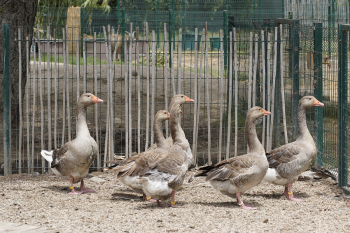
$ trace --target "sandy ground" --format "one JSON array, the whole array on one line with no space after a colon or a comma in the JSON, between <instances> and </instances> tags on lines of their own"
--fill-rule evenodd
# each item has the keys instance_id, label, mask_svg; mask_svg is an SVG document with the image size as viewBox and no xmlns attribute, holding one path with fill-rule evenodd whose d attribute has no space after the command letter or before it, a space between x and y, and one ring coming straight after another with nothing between
<instances>
[{"instance_id":1,"label":"sandy ground","mask_svg":"<svg viewBox=\"0 0 350 233\"><path fill-rule=\"evenodd\" d=\"M243 199L246 203L253 204L260 209L252 211L243 210L238 207L235 200L223 195L214 189L202 178L195 179L192 183L185 183L176 196L177 202L183 208L161 208L152 203L135 200L124 200L111 195L115 193L134 195L133 191L119 182L113 174L93 173L92 178L86 178L87 187L95 189L97 192L74 196L68 195L68 183L65 179L46 174L35 177L23 175L20 177L16 175L9 178L0 177L0 206L1 220L5 222L22 223L49 228L54 228L62 232L348 232L350 228L350 197L343 194L332 179L313 180L296 182L294 186L294 194L305 200L300 203L291 202L282 197L283 187L275 186L263 181L260 185L248 190Z\"/></svg>"}]
</instances>

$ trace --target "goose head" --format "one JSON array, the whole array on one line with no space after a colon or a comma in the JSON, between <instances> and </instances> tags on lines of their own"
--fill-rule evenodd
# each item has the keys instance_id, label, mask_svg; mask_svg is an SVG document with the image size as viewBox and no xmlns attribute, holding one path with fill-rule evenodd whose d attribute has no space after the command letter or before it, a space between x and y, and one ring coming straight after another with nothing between
<instances>
[{"instance_id":1,"label":"goose head","mask_svg":"<svg viewBox=\"0 0 350 233\"><path fill-rule=\"evenodd\" d=\"M156 115L155 118L156 119L161 120L159 121L163 122L167 120L170 119L170 113L167 111L163 110L159 110Z\"/></svg>"},{"instance_id":2,"label":"goose head","mask_svg":"<svg viewBox=\"0 0 350 233\"><path fill-rule=\"evenodd\" d=\"M86 93L82 94L78 100L78 105L81 106L87 107L93 104L98 103L102 103L103 101L103 100L90 93Z\"/></svg>"},{"instance_id":3,"label":"goose head","mask_svg":"<svg viewBox=\"0 0 350 233\"><path fill-rule=\"evenodd\" d=\"M172 106L175 104L181 104L179 105L186 103L194 102L194 100L188 97L183 94L178 94L174 96L173 97L170 104L169 109L172 109Z\"/></svg>"},{"instance_id":4,"label":"goose head","mask_svg":"<svg viewBox=\"0 0 350 233\"><path fill-rule=\"evenodd\" d=\"M314 106L318 106L323 107L324 105L324 104L317 100L315 97L311 96L304 96L304 97L300 99L299 104L299 106L305 107L303 108L306 109L310 108Z\"/></svg>"},{"instance_id":5,"label":"goose head","mask_svg":"<svg viewBox=\"0 0 350 233\"><path fill-rule=\"evenodd\" d=\"M265 116L266 115L271 115L271 112L267 111L264 109L258 106L256 106L252 108L248 111L247 116L248 119L248 115L250 119L255 122L255 121L261 117Z\"/></svg>"}]
</instances>

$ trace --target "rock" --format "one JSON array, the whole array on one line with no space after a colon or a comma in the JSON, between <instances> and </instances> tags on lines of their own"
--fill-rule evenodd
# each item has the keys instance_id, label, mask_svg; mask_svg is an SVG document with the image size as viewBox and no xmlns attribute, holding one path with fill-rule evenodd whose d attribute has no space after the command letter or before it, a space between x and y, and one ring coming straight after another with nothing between
<instances>
[{"instance_id":1,"label":"rock","mask_svg":"<svg viewBox=\"0 0 350 233\"><path fill-rule=\"evenodd\" d=\"M137 76L139 74L135 71L132 71L132 76Z\"/></svg>"},{"instance_id":2,"label":"rock","mask_svg":"<svg viewBox=\"0 0 350 233\"><path fill-rule=\"evenodd\" d=\"M262 222L265 223L269 222L268 221L268 219L266 219Z\"/></svg>"},{"instance_id":3,"label":"rock","mask_svg":"<svg viewBox=\"0 0 350 233\"><path fill-rule=\"evenodd\" d=\"M34 172L33 171L32 176L35 177L39 176L39 172Z\"/></svg>"},{"instance_id":4,"label":"rock","mask_svg":"<svg viewBox=\"0 0 350 233\"><path fill-rule=\"evenodd\" d=\"M91 175L96 176L105 174L102 172L95 171L97 172L92 172Z\"/></svg>"},{"instance_id":5,"label":"rock","mask_svg":"<svg viewBox=\"0 0 350 233\"><path fill-rule=\"evenodd\" d=\"M137 155L137 152L133 152L132 155L132 156Z\"/></svg>"},{"instance_id":6,"label":"rock","mask_svg":"<svg viewBox=\"0 0 350 233\"><path fill-rule=\"evenodd\" d=\"M91 181L101 184L105 182L105 180L95 176L91 178L90 181Z\"/></svg>"}]
</instances>

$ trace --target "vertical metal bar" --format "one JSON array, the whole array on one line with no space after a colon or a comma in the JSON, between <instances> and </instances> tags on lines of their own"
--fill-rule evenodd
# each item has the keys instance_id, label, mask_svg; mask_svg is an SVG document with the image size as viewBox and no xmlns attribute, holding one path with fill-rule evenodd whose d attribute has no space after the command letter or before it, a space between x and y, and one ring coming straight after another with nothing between
<instances>
[{"instance_id":1,"label":"vertical metal bar","mask_svg":"<svg viewBox=\"0 0 350 233\"><path fill-rule=\"evenodd\" d=\"M253 81L252 83L253 87L252 102L252 106L256 106L256 90L257 84L256 86L257 79L257 75L258 51L258 41L259 39L258 34L255 34L254 42L255 40L254 49L254 60L253 77Z\"/></svg>"},{"instance_id":2,"label":"vertical metal bar","mask_svg":"<svg viewBox=\"0 0 350 233\"><path fill-rule=\"evenodd\" d=\"M22 29L18 28L18 41L19 61L19 78L18 82L19 90L19 123L20 121L19 128L19 138L18 157L18 163L19 175L23 174L22 173L22 124L23 120L22 109L22 63L21 44L21 30Z\"/></svg>"},{"instance_id":3,"label":"vertical metal bar","mask_svg":"<svg viewBox=\"0 0 350 233\"><path fill-rule=\"evenodd\" d=\"M194 125L193 136L192 149L194 150L196 139L197 133L196 135L197 129L197 105L199 104L198 95L198 73L197 69L198 65L197 49L198 39L198 28L195 28L195 39L194 58L194 98L195 102L194 103L194 122L193 127ZM197 158L195 153L193 153L193 155L195 163L197 162Z\"/></svg>"},{"instance_id":4,"label":"vertical metal bar","mask_svg":"<svg viewBox=\"0 0 350 233\"><path fill-rule=\"evenodd\" d=\"M125 16L125 9L123 6L122 11L122 26L121 35L124 40L125 37L126 21ZM122 46L121 59L123 63L125 60L125 54L124 50L126 49L126 46Z\"/></svg>"},{"instance_id":5,"label":"vertical metal bar","mask_svg":"<svg viewBox=\"0 0 350 233\"><path fill-rule=\"evenodd\" d=\"M44 114L43 95L43 89L42 78L41 71L42 73L41 66L41 44L40 39L39 24L37 24L37 29L38 47L38 55L39 61L38 65L39 69L38 71L39 79L39 87L40 105L41 120L41 124L40 126L41 132L40 136L41 140L40 146L41 150L43 150L44 142ZM42 174L44 174L45 170L45 159L42 159Z\"/></svg>"},{"instance_id":6,"label":"vertical metal bar","mask_svg":"<svg viewBox=\"0 0 350 233\"><path fill-rule=\"evenodd\" d=\"M129 88L129 99L128 97L129 103L129 144L129 154L131 157L132 153L132 112L132 71L132 52L133 34L133 23L130 23L130 27L129 44L129 85L128 90ZM153 61L155 61L154 59Z\"/></svg>"},{"instance_id":7,"label":"vertical metal bar","mask_svg":"<svg viewBox=\"0 0 350 233\"><path fill-rule=\"evenodd\" d=\"M348 31L343 30L342 25L343 24L339 24L338 27L338 75L338 139L339 143L338 150L339 161L338 168L338 183L340 187L347 186L347 178L348 174L347 167L347 158L348 154L347 145L347 122L348 118L347 107L347 88L348 83L347 79L348 71L348 35Z\"/></svg>"},{"instance_id":8,"label":"vertical metal bar","mask_svg":"<svg viewBox=\"0 0 350 233\"><path fill-rule=\"evenodd\" d=\"M253 34L254 33L250 32L249 39L249 61L248 84L248 97L247 95L248 101L248 111L252 106L251 107L252 91L252 66L253 42ZM249 152L249 148L248 146L248 150Z\"/></svg>"},{"instance_id":9,"label":"vertical metal bar","mask_svg":"<svg viewBox=\"0 0 350 233\"><path fill-rule=\"evenodd\" d=\"M206 93L207 111L208 129L208 165L210 165L212 164L211 157L211 121L210 117L211 113L210 111L210 107L209 102L210 104L209 91L209 71L208 52L208 40L207 29L206 27L205 34L205 67L206 85Z\"/></svg>"},{"instance_id":10,"label":"vertical metal bar","mask_svg":"<svg viewBox=\"0 0 350 233\"><path fill-rule=\"evenodd\" d=\"M52 135L51 130L52 130L51 103L51 60L51 56L50 52L51 48L51 43L50 26L47 26L47 96L48 112L47 116L48 124L48 148L46 148L50 151L52 148Z\"/></svg>"},{"instance_id":11,"label":"vertical metal bar","mask_svg":"<svg viewBox=\"0 0 350 233\"><path fill-rule=\"evenodd\" d=\"M285 104L285 100L284 81L284 72L283 53L283 26L284 25L280 24L280 62L281 66L280 64L281 89L281 94L282 108L283 124L285 140L285 144L289 143L288 142L288 136L286 118ZM321 38L322 40L322 37Z\"/></svg>"},{"instance_id":12,"label":"vertical metal bar","mask_svg":"<svg viewBox=\"0 0 350 233\"><path fill-rule=\"evenodd\" d=\"M81 57L83 57L83 48L84 44L83 46L84 42L83 44L84 36L84 9L82 6L80 9L80 24L81 28L80 28L81 30L80 35L81 33L80 40L81 40L80 43L81 48L80 49L81 53Z\"/></svg>"},{"instance_id":13,"label":"vertical metal bar","mask_svg":"<svg viewBox=\"0 0 350 233\"><path fill-rule=\"evenodd\" d=\"M128 158L129 156L132 157L129 154L129 123L128 110L129 112L128 103L128 95L129 97L128 90L128 69L127 60L123 60L125 61L124 64L125 84L124 88L125 92L125 157ZM127 58L127 41L126 37L123 36L124 40L124 46L122 47L125 47L124 52L124 57ZM131 135L130 136L131 138Z\"/></svg>"},{"instance_id":14,"label":"vertical metal bar","mask_svg":"<svg viewBox=\"0 0 350 233\"><path fill-rule=\"evenodd\" d=\"M271 111L271 86L270 67L271 63L270 58L270 43L271 35L268 31L267 46L267 86L267 98L268 96L267 105L267 111ZM269 148L270 142L269 143L270 137L270 116L269 114L266 118L267 122L267 127L266 142L266 146L265 150L268 151L270 150L270 146Z\"/></svg>"},{"instance_id":15,"label":"vertical metal bar","mask_svg":"<svg viewBox=\"0 0 350 233\"><path fill-rule=\"evenodd\" d=\"M155 76L155 38L155 32L156 31L152 30L152 82L151 86L152 90L151 105L151 145L153 145L154 141L153 123L155 114Z\"/></svg>"},{"instance_id":16,"label":"vertical metal bar","mask_svg":"<svg viewBox=\"0 0 350 233\"><path fill-rule=\"evenodd\" d=\"M150 68L149 59L149 33L148 22L146 22L146 66L147 84L147 105L146 124L146 135L145 150L147 150L149 146L149 115L150 115L149 111L150 103L149 99L150 93L150 77L149 66Z\"/></svg>"},{"instance_id":17,"label":"vertical metal bar","mask_svg":"<svg viewBox=\"0 0 350 233\"><path fill-rule=\"evenodd\" d=\"M165 99L165 110L168 111L168 61L167 57L168 55L167 38L166 23L164 23L164 68L165 66L164 75L164 85L165 89L164 91ZM166 137L168 137L169 133L168 125L168 121L166 121L165 124L166 133Z\"/></svg>"},{"instance_id":18,"label":"vertical metal bar","mask_svg":"<svg viewBox=\"0 0 350 233\"><path fill-rule=\"evenodd\" d=\"M94 32L93 52L93 62L94 80L94 94L97 95L97 78L96 59L96 32ZM98 146L99 144L99 139L98 128L99 130L98 123L98 107L95 103L94 107L95 121L95 132L96 142ZM98 153L97 162L97 167L98 171L101 171L101 158L100 153Z\"/></svg>"},{"instance_id":19,"label":"vertical metal bar","mask_svg":"<svg viewBox=\"0 0 350 233\"><path fill-rule=\"evenodd\" d=\"M65 30L63 27L62 31L63 39L63 53L64 67L63 82L63 86L62 107L62 146L65 142L65 137L66 119L66 82L67 76L66 68L67 70L66 51L67 41L66 39Z\"/></svg>"},{"instance_id":20,"label":"vertical metal bar","mask_svg":"<svg viewBox=\"0 0 350 233\"><path fill-rule=\"evenodd\" d=\"M30 61L29 41L29 37L27 35L26 40L26 121L27 131L26 129L27 137L27 172L29 175L30 171L30 147L29 132L30 128L29 121L29 94L30 78L29 80L30 73L29 68L30 64L29 60Z\"/></svg>"},{"instance_id":21,"label":"vertical metal bar","mask_svg":"<svg viewBox=\"0 0 350 233\"><path fill-rule=\"evenodd\" d=\"M233 31L233 39L234 45L233 43L234 57L234 64L235 82L235 148L234 150L235 154L233 155L238 156L238 76L237 57L237 50L236 33L236 29L234 26Z\"/></svg>"},{"instance_id":22,"label":"vertical metal bar","mask_svg":"<svg viewBox=\"0 0 350 233\"><path fill-rule=\"evenodd\" d=\"M37 41L35 38L33 41L33 61L34 59L33 66L33 80L32 84L33 92L32 90L33 99L32 104L33 108L32 113L32 135L35 135L35 127L36 101L36 63L37 65L36 58L36 45ZM35 141L35 137L32 137L32 144L31 163L31 173L35 172L34 171L34 157ZM5 113L5 110L4 111Z\"/></svg>"},{"instance_id":23,"label":"vertical metal bar","mask_svg":"<svg viewBox=\"0 0 350 233\"><path fill-rule=\"evenodd\" d=\"M228 37L228 14L227 10L223 10L223 21L224 35L223 40L224 38L224 69L226 73L227 67L227 63L228 63L227 59L228 45L227 41Z\"/></svg>"},{"instance_id":24,"label":"vertical metal bar","mask_svg":"<svg viewBox=\"0 0 350 233\"><path fill-rule=\"evenodd\" d=\"M292 116L293 132L293 139L297 139L296 138L298 134L297 123L297 112L299 101L299 29L300 31L299 24L299 20L295 20L292 27L293 42L292 45L293 56L292 61L292 71L293 85L292 106L292 112L293 118Z\"/></svg>"},{"instance_id":25,"label":"vertical metal bar","mask_svg":"<svg viewBox=\"0 0 350 233\"><path fill-rule=\"evenodd\" d=\"M278 51L277 46L277 33L278 35L277 29L279 28L275 27L274 36L274 55L273 74L272 86L271 103L271 122L270 129L267 130L270 130L270 136L268 149L272 149L272 139L274 127L274 113L276 112L275 109L275 97L276 83L277 65L277 55Z\"/></svg>"},{"instance_id":26,"label":"vertical metal bar","mask_svg":"<svg viewBox=\"0 0 350 233\"><path fill-rule=\"evenodd\" d=\"M82 44L83 44L82 48L83 60L83 93L86 93L87 91L86 75L86 51L85 38L83 38Z\"/></svg>"},{"instance_id":27,"label":"vertical metal bar","mask_svg":"<svg viewBox=\"0 0 350 233\"><path fill-rule=\"evenodd\" d=\"M323 79L322 66L322 44L323 38L322 27L322 23L314 23L314 66L315 64L314 72L315 70L314 77L315 82L314 88L315 98L323 103L323 82L322 77ZM323 166L323 109L315 107L315 136L316 140L317 156L315 162L315 167L317 168Z\"/></svg>"},{"instance_id":28,"label":"vertical metal bar","mask_svg":"<svg viewBox=\"0 0 350 233\"><path fill-rule=\"evenodd\" d=\"M159 33L160 29L159 27L161 26L160 23L159 14L160 8L159 10L160 6L160 0L157 0L156 6L157 18L157 24L156 22L157 29L156 27L157 33L157 48L159 48L159 39L160 41L159 37Z\"/></svg>"},{"instance_id":29,"label":"vertical metal bar","mask_svg":"<svg viewBox=\"0 0 350 233\"><path fill-rule=\"evenodd\" d=\"M231 138L231 133L232 115L231 117L232 111L232 83L233 79L232 74L232 51L232 31L230 31L229 34L229 74L228 79L229 85L229 89L228 108L228 117L227 136L226 155L226 159L230 158L229 157L230 146Z\"/></svg>"},{"instance_id":30,"label":"vertical metal bar","mask_svg":"<svg viewBox=\"0 0 350 233\"><path fill-rule=\"evenodd\" d=\"M265 109L266 101L266 75L265 56L265 39L264 30L261 30L261 39L262 47L261 45L262 51L262 84L263 82L262 89L262 105L263 109ZM263 121L262 136L262 140L261 142L264 148L266 148L265 145L265 135L266 123L266 119L267 118L263 117Z\"/></svg>"},{"instance_id":31,"label":"vertical metal bar","mask_svg":"<svg viewBox=\"0 0 350 233\"><path fill-rule=\"evenodd\" d=\"M76 41L76 66L77 82L77 102L78 102L80 95L80 62L79 45L80 39L79 41L79 37L77 34Z\"/></svg>"},{"instance_id":32,"label":"vertical metal bar","mask_svg":"<svg viewBox=\"0 0 350 233\"><path fill-rule=\"evenodd\" d=\"M138 149L138 153L141 153L141 128L141 101L140 78L140 74L139 55L139 27L136 27L136 55L137 81L137 98L138 103L137 118L138 116L137 123L137 139Z\"/></svg>"},{"instance_id":33,"label":"vertical metal bar","mask_svg":"<svg viewBox=\"0 0 350 233\"><path fill-rule=\"evenodd\" d=\"M4 140L4 175L9 176L11 172L11 133L10 107L11 104L10 99L10 67L9 63L10 59L10 24L2 24L3 28L3 85L3 104L4 134L3 136Z\"/></svg>"},{"instance_id":34,"label":"vertical metal bar","mask_svg":"<svg viewBox=\"0 0 350 233\"><path fill-rule=\"evenodd\" d=\"M58 78L57 59L57 42L56 33L56 29L54 29L54 68L54 82L55 102L54 107L55 105L54 120L54 148L57 148L57 124L58 106Z\"/></svg>"},{"instance_id":35,"label":"vertical metal bar","mask_svg":"<svg viewBox=\"0 0 350 233\"><path fill-rule=\"evenodd\" d=\"M67 41L66 46L66 60L67 64L66 73L66 92L67 108L67 112L68 130L68 141L71 141L71 120L70 109L70 105L69 80L69 74L68 76L69 68L69 41L68 43L69 38L69 34L68 25L66 25L66 37ZM73 68L73 53L72 55L72 70ZM72 35L72 39L73 41L73 37ZM72 40L72 44L73 46L73 42ZM72 91L73 93L73 90Z\"/></svg>"},{"instance_id":36,"label":"vertical metal bar","mask_svg":"<svg viewBox=\"0 0 350 233\"><path fill-rule=\"evenodd\" d=\"M219 163L221 161L222 143L222 129L223 121L222 123L223 117L223 93L224 85L223 78L224 74L223 48L223 33L221 29L220 32L220 89L220 111L219 136L219 143L218 147L219 147L218 155L218 159Z\"/></svg>"},{"instance_id":37,"label":"vertical metal bar","mask_svg":"<svg viewBox=\"0 0 350 233\"><path fill-rule=\"evenodd\" d=\"M182 28L180 28L179 30L179 34L178 51L178 70L177 68L178 72L178 82L177 93L180 94L181 92L181 73L182 57Z\"/></svg>"}]
</instances>

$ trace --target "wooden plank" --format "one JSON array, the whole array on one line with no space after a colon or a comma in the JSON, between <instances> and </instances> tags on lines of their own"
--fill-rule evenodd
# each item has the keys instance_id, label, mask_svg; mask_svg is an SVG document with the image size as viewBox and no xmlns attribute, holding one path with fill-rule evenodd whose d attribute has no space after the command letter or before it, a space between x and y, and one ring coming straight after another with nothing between
<instances>
[{"instance_id":1,"label":"wooden plank","mask_svg":"<svg viewBox=\"0 0 350 233\"><path fill-rule=\"evenodd\" d=\"M137 152L138 154L141 153L141 96L140 73L139 54L139 27L136 27L136 60L137 78L137 105L138 103L137 110Z\"/></svg>"},{"instance_id":2,"label":"wooden plank","mask_svg":"<svg viewBox=\"0 0 350 233\"><path fill-rule=\"evenodd\" d=\"M208 41L207 28L206 26L205 35L205 67L206 85L206 94L207 114L208 132L208 165L210 165L212 164L211 153L211 121L210 114L211 116L209 101L210 103L209 90L209 70L208 51Z\"/></svg>"},{"instance_id":3,"label":"wooden plank","mask_svg":"<svg viewBox=\"0 0 350 233\"><path fill-rule=\"evenodd\" d=\"M233 32L234 50L234 64L235 82L235 148L234 150L235 154L233 155L238 156L238 76L237 57L237 51L236 32L236 28L233 28Z\"/></svg>"},{"instance_id":4,"label":"wooden plank","mask_svg":"<svg viewBox=\"0 0 350 233\"><path fill-rule=\"evenodd\" d=\"M68 130L68 141L71 141L71 121L70 108L69 83L69 74L68 76L69 68L68 70L69 64L69 45L68 47L69 42L68 37L69 39L69 34L68 25L66 25L66 36L67 40L66 49L66 59L67 63L66 76L66 97L67 103L66 108L67 106L67 112ZM72 56L72 70L73 68L73 54ZM73 90L72 91L73 93Z\"/></svg>"},{"instance_id":5,"label":"wooden plank","mask_svg":"<svg viewBox=\"0 0 350 233\"><path fill-rule=\"evenodd\" d=\"M36 47L37 39L33 39L33 61L34 59L33 66L34 67L33 69L32 90L33 99L32 104L33 107L32 112L32 135L35 135L35 125L36 107L36 66L37 62L36 61ZM31 164L31 173L35 172L34 171L34 161L35 137L32 137L32 143Z\"/></svg>"},{"instance_id":6,"label":"wooden plank","mask_svg":"<svg viewBox=\"0 0 350 233\"><path fill-rule=\"evenodd\" d=\"M167 57L168 53L167 48L167 32L166 23L164 23L164 68L165 66L164 73L164 90L165 106L164 110L168 111L168 61ZM166 137L168 137L169 133L168 124L170 123L167 121L165 121Z\"/></svg>"},{"instance_id":7,"label":"wooden plank","mask_svg":"<svg viewBox=\"0 0 350 233\"><path fill-rule=\"evenodd\" d=\"M125 94L125 135L125 157L128 158L129 156L129 129L128 131L129 125L129 120L128 113L129 109L128 102L128 76L127 53L127 40L125 36L124 39L124 59L125 57L124 64L124 72L125 76L124 80L125 84L124 88ZM131 138L131 135L130 136Z\"/></svg>"},{"instance_id":8,"label":"wooden plank","mask_svg":"<svg viewBox=\"0 0 350 233\"><path fill-rule=\"evenodd\" d=\"M94 32L93 52L93 62L94 80L94 94L97 95L98 86L97 85L97 78L96 59L96 32ZM99 144L99 133L98 128L99 130L98 123L98 105L96 104L94 105L95 121L95 139L98 146ZM99 152L97 159L97 167L98 171L101 171L101 156Z\"/></svg>"},{"instance_id":9,"label":"wooden plank","mask_svg":"<svg viewBox=\"0 0 350 233\"><path fill-rule=\"evenodd\" d=\"M110 94L108 90L109 90L109 88L108 86L107 93L107 105L106 124L105 145L104 152L104 162L108 160L109 160L108 152L109 148L108 146L109 144L110 120L110 113L109 96ZM109 87L110 71L109 73L109 55L108 44L107 40L108 40L105 26L103 26L103 30L105 43L106 63L107 63L107 81ZM104 163L104 166L110 166L110 164L108 164Z\"/></svg>"},{"instance_id":10,"label":"wooden plank","mask_svg":"<svg viewBox=\"0 0 350 233\"><path fill-rule=\"evenodd\" d=\"M274 40L274 55L273 74L273 82L272 86L271 103L271 118L270 129L267 130L270 130L269 149L270 151L272 148L272 139L274 123L274 115L275 97L275 86L277 70L277 27L275 27Z\"/></svg>"},{"instance_id":11,"label":"wooden plank","mask_svg":"<svg viewBox=\"0 0 350 233\"><path fill-rule=\"evenodd\" d=\"M268 33L267 42L267 82L267 98L268 96L267 103L267 111L271 111L271 85L270 68L271 64L270 57L271 54L270 49L270 43L271 35L272 34ZM267 128L266 141L266 145L265 150L268 151L270 150L269 146L270 144L269 139L270 141L270 115L267 115Z\"/></svg>"},{"instance_id":12,"label":"wooden plank","mask_svg":"<svg viewBox=\"0 0 350 233\"><path fill-rule=\"evenodd\" d=\"M262 79L263 80L262 83L263 83L262 88L262 105L263 109L265 109L266 101L266 76L265 57L265 41L264 30L261 30L262 51L262 72L263 70ZM262 136L262 144L265 149L265 135L266 123L266 119L267 118L263 117L263 121Z\"/></svg>"},{"instance_id":13,"label":"wooden plank","mask_svg":"<svg viewBox=\"0 0 350 233\"><path fill-rule=\"evenodd\" d=\"M253 77L253 84L252 82L253 88L252 105L253 107L256 106L256 88L257 72L258 54L258 41L259 39L258 34L255 34L254 41L254 59Z\"/></svg>"},{"instance_id":14,"label":"wooden plank","mask_svg":"<svg viewBox=\"0 0 350 233\"><path fill-rule=\"evenodd\" d=\"M253 34L254 33L250 32L249 41L249 66L248 89L248 110L252 107L251 103L252 95L252 65L253 47ZM248 147L248 151L249 153L249 149Z\"/></svg>"},{"instance_id":15,"label":"wooden plank","mask_svg":"<svg viewBox=\"0 0 350 233\"><path fill-rule=\"evenodd\" d=\"M153 145L154 141L153 123L155 114L155 62L156 64L155 57L155 32L156 31L152 30L152 80L151 87L152 91L151 104L151 145Z\"/></svg>"},{"instance_id":16,"label":"wooden plank","mask_svg":"<svg viewBox=\"0 0 350 233\"><path fill-rule=\"evenodd\" d=\"M53 149L52 146L52 123L51 104L51 56L50 52L51 48L51 43L50 26L47 26L47 80L46 78L47 82L47 105L48 113L47 111L48 130L48 146L47 150L50 151Z\"/></svg>"},{"instance_id":17,"label":"wooden plank","mask_svg":"<svg viewBox=\"0 0 350 233\"><path fill-rule=\"evenodd\" d=\"M284 72L283 67L284 69L283 60L283 26L281 23L280 28L280 41L281 39L280 48L280 59L281 85L281 92L282 108L283 120L283 124L285 140L285 144L289 143L288 142L288 135L286 123L286 119L285 104L284 78L283 73Z\"/></svg>"},{"instance_id":18,"label":"wooden plank","mask_svg":"<svg viewBox=\"0 0 350 233\"><path fill-rule=\"evenodd\" d=\"M67 59L66 52L66 48L67 44L65 32L65 29L62 29L63 35L63 53L64 67L63 82L63 86L62 107L62 141L61 145L63 145L65 142L65 137L66 119L66 92L65 90L67 78L67 74L66 70L67 68L67 64L66 57Z\"/></svg>"},{"instance_id":19,"label":"wooden plank","mask_svg":"<svg viewBox=\"0 0 350 233\"><path fill-rule=\"evenodd\" d=\"M197 162L196 154L194 152L194 148L196 144L197 130L198 125L197 122L197 105L199 104L198 97L198 76L197 72L198 60L197 54L198 32L198 28L195 28L195 39L194 58L194 101L195 99L194 106L194 122L193 127L194 125L193 136L193 140L192 145L194 161Z\"/></svg>"},{"instance_id":20,"label":"wooden plank","mask_svg":"<svg viewBox=\"0 0 350 233\"><path fill-rule=\"evenodd\" d=\"M177 69L178 73L178 84L177 93L180 94L181 92L181 80L182 82L181 74L182 58L182 28L180 28L179 30L179 34L178 51L178 65ZM178 119L181 120L181 119L182 118Z\"/></svg>"},{"instance_id":21,"label":"wooden plank","mask_svg":"<svg viewBox=\"0 0 350 233\"><path fill-rule=\"evenodd\" d=\"M54 68L54 90L55 100L54 109L55 107L54 114L54 148L57 148L58 144L57 143L57 127L58 109L58 79L57 54L57 42L56 33L56 29L54 29Z\"/></svg>"},{"instance_id":22,"label":"wooden plank","mask_svg":"<svg viewBox=\"0 0 350 233\"><path fill-rule=\"evenodd\" d=\"M129 93L129 99L128 97L129 103L129 144L129 154L131 157L132 153L132 112L132 53L133 35L133 23L130 23L130 27L129 44L129 85L128 89Z\"/></svg>"}]
</instances>

